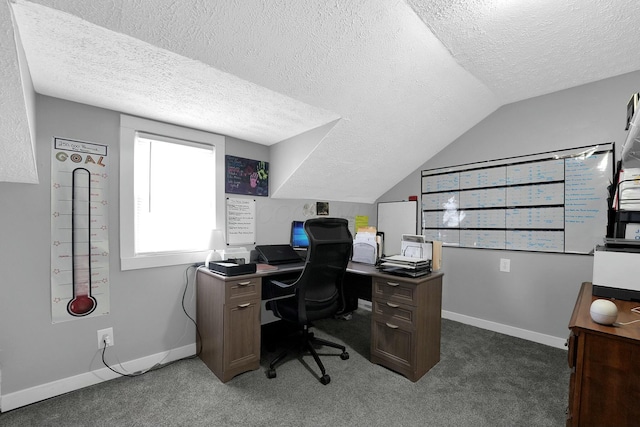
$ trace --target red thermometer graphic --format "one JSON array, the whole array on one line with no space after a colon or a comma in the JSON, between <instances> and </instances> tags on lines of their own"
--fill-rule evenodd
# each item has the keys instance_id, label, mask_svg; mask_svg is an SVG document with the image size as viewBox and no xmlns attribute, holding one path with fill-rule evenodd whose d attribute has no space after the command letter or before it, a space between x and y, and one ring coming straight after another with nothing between
<instances>
[{"instance_id":1,"label":"red thermometer graphic","mask_svg":"<svg viewBox=\"0 0 640 427\"><path fill-rule=\"evenodd\" d=\"M90 172L84 168L75 168L72 174L72 255L73 298L67 304L67 311L72 315L78 317L87 315L94 311L98 303L91 295L91 244L90 221Z\"/></svg>"}]
</instances>

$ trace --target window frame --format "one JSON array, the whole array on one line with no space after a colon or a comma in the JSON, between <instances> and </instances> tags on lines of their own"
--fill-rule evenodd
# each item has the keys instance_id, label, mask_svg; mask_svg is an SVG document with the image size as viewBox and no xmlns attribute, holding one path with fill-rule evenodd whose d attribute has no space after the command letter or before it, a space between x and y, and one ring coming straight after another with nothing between
<instances>
[{"instance_id":1,"label":"window frame","mask_svg":"<svg viewBox=\"0 0 640 427\"><path fill-rule=\"evenodd\" d=\"M224 177L225 137L216 134L122 114L120 118L120 192L119 196L120 204L120 258L121 270L128 270L187 264L204 261L209 250L135 254L135 205L133 184L134 180L134 152L136 133L142 133L189 141L214 146L215 166L215 181L212 186L201 183L193 183L202 187L203 191L215 191L215 209L216 221L215 228L224 230L225 206ZM202 230L208 234L212 230Z\"/></svg>"}]
</instances>

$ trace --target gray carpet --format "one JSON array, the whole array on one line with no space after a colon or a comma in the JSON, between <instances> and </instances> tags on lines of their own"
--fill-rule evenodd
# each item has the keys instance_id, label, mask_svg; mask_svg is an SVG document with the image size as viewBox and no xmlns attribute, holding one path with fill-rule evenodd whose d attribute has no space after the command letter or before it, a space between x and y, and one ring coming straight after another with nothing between
<instances>
[{"instance_id":1,"label":"gray carpet","mask_svg":"<svg viewBox=\"0 0 640 427\"><path fill-rule=\"evenodd\" d=\"M332 319L316 324L316 335L346 343L351 358L346 361L340 359L338 350L323 348L319 350L332 382L325 387L317 380L318 370L311 356L285 361L277 370L277 379L267 379L264 370L275 353L263 351L262 369L240 375L223 385L199 359L186 360L136 378L120 378L5 413L0 414L0 426L330 426L564 426L568 395L569 373L565 351L488 331L443 319L441 361L416 383L380 366L369 363L370 313L358 310L350 321Z\"/></svg>"}]
</instances>

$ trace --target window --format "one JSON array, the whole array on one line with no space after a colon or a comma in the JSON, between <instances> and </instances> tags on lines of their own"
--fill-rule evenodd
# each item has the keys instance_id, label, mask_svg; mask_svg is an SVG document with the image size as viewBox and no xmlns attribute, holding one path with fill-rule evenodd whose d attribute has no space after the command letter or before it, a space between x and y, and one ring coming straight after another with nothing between
<instances>
[{"instance_id":1,"label":"window","mask_svg":"<svg viewBox=\"0 0 640 427\"><path fill-rule=\"evenodd\" d=\"M203 261L208 250L210 231L215 228L222 228L224 215L224 190L223 185L224 163L224 137L207 133L123 115L121 119L120 188L120 252L122 270L189 263Z\"/></svg>"}]
</instances>

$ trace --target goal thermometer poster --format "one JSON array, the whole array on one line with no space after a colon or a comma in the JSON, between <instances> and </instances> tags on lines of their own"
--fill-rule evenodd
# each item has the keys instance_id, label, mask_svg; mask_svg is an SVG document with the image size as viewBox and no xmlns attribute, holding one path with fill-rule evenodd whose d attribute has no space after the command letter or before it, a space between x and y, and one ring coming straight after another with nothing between
<instances>
[{"instance_id":1,"label":"goal thermometer poster","mask_svg":"<svg viewBox=\"0 0 640 427\"><path fill-rule=\"evenodd\" d=\"M108 169L107 146L86 142L55 138L52 153L51 177L51 298L53 323L101 315L109 313L109 256L108 233Z\"/></svg>"}]
</instances>

